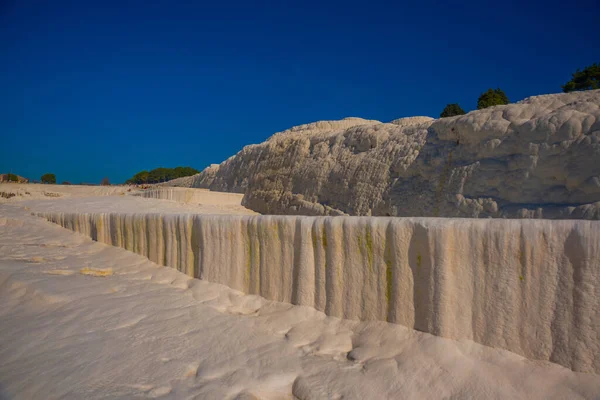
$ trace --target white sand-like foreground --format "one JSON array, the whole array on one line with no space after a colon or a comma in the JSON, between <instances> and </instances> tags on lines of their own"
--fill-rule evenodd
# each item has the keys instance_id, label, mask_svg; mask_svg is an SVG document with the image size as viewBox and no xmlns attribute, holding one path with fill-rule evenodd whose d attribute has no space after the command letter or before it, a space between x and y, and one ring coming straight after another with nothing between
<instances>
[{"instance_id":1,"label":"white sand-like foreground","mask_svg":"<svg viewBox=\"0 0 600 400\"><path fill-rule=\"evenodd\" d=\"M533 361L507 351L488 347L466 340L454 341L385 322L359 322L330 317L311 308L269 301L257 296L246 295L222 285L191 278L173 268L164 268L133 252L96 242L30 214L68 208L74 212L129 210L169 213L222 213L227 210L217 204L183 204L172 201L129 197L114 188L113 196L87 198L79 203L75 197L85 197L85 189L78 187L71 192L64 188L64 196L40 200L19 201L13 198L0 203L0 398L22 399L93 398L303 399L468 398L597 398L600 393L600 375L579 373L549 362ZM112 194L95 188L90 195ZM243 207L231 209L243 214ZM1 192L9 185L0 185Z\"/></svg>"}]
</instances>

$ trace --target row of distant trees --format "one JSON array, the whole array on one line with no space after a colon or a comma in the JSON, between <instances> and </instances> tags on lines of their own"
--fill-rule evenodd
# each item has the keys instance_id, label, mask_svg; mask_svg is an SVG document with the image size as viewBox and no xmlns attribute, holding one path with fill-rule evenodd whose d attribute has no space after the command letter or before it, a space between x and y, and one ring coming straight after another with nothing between
<instances>
[{"instance_id":1,"label":"row of distant trees","mask_svg":"<svg viewBox=\"0 0 600 400\"><path fill-rule=\"evenodd\" d=\"M575 91L600 89L600 64L595 63L581 70L579 69L572 75L572 79L562 86L562 89L565 93ZM495 89L490 89L480 95L477 104L477 109L484 109L492 106L509 104L510 101L504 91L499 88ZM446 105L440 116L442 118L466 114L457 102Z\"/></svg>"},{"instance_id":2,"label":"row of distant trees","mask_svg":"<svg viewBox=\"0 0 600 400\"><path fill-rule=\"evenodd\" d=\"M40 179L40 182L46 184L56 184L56 178L55 174L51 173L47 173L47 174L42 175ZM16 174L8 173L7 176L7 180L10 182L18 182L19 178ZM71 184L68 182L63 182L63 184Z\"/></svg>"},{"instance_id":3,"label":"row of distant trees","mask_svg":"<svg viewBox=\"0 0 600 400\"><path fill-rule=\"evenodd\" d=\"M178 178L197 174L200 171L188 166L179 166L174 168L165 168L161 167L148 171L144 170L136 174L130 179L126 181L126 184L149 184L163 182ZM44 184L57 184L56 174L52 173L46 173L40 177L40 182ZM14 174L10 173L7 176L8 181L18 182L18 176ZM110 184L109 178L105 177L101 181L100 185L106 186ZM62 185L71 185L71 182L63 180Z\"/></svg>"},{"instance_id":4,"label":"row of distant trees","mask_svg":"<svg viewBox=\"0 0 600 400\"><path fill-rule=\"evenodd\" d=\"M40 179L41 183L46 184L56 184L57 180L56 179L56 175L52 173L49 173L42 175ZM107 177L103 178L100 184L105 186L110 185L109 179L110 178ZM63 181L61 185L71 185L71 182L67 181Z\"/></svg>"},{"instance_id":5,"label":"row of distant trees","mask_svg":"<svg viewBox=\"0 0 600 400\"><path fill-rule=\"evenodd\" d=\"M137 173L130 179L126 181L126 184L147 184L165 182L174 179L197 174L200 171L188 166L184 167L180 166L173 168L166 168L160 167L150 171L144 170Z\"/></svg>"}]
</instances>

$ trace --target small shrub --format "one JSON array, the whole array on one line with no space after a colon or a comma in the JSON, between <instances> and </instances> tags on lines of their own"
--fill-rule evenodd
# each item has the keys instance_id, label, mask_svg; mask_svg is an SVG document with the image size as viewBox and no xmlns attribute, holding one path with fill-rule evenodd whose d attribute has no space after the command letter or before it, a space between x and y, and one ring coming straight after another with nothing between
<instances>
[{"instance_id":1,"label":"small shrub","mask_svg":"<svg viewBox=\"0 0 600 400\"><path fill-rule=\"evenodd\" d=\"M484 109L492 106L499 105L504 105L509 104L509 100L507 96L500 88L494 89L490 89L479 96L477 107L479 109Z\"/></svg>"},{"instance_id":2,"label":"small shrub","mask_svg":"<svg viewBox=\"0 0 600 400\"><path fill-rule=\"evenodd\" d=\"M446 106L440 115L440 118L444 118L454 116L460 115L464 115L466 113L465 112L457 103L447 104Z\"/></svg>"},{"instance_id":3,"label":"small shrub","mask_svg":"<svg viewBox=\"0 0 600 400\"><path fill-rule=\"evenodd\" d=\"M8 199L17 196L13 193L7 192L0 192L0 197Z\"/></svg>"}]
</instances>

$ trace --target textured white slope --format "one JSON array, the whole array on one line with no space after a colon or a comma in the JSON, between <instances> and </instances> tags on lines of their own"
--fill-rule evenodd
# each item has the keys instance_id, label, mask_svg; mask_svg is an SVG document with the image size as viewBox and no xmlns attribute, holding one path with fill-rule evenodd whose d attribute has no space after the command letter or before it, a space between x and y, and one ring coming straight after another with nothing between
<instances>
[{"instance_id":1,"label":"textured white slope","mask_svg":"<svg viewBox=\"0 0 600 400\"><path fill-rule=\"evenodd\" d=\"M425 117L404 118L387 123L357 119L316 122L275 134L263 143L246 147L217 167L208 168L200 174L177 183L223 191L245 193L244 205L262 214L417 216L545 218L560 219L600 219L600 90L532 97L515 104L493 107L460 116L435 120Z\"/></svg>"},{"instance_id":2,"label":"textured white slope","mask_svg":"<svg viewBox=\"0 0 600 400\"><path fill-rule=\"evenodd\" d=\"M177 268L190 276L224 284L247 293L258 294L268 299L315 307L329 315L352 319L389 321L449 338L466 339L509 350L533 359L549 360L579 371L600 372L600 259L600 223L593 221L548 221L449 219L415 219L348 217L256 217L104 213L76 214L56 211L38 214L62 226L89 236L96 240L125 248L148 257L152 261Z\"/></svg>"},{"instance_id":3,"label":"textured white slope","mask_svg":"<svg viewBox=\"0 0 600 400\"><path fill-rule=\"evenodd\" d=\"M319 399L323 398L370 399L484 398L489 399L594 399L600 391L600 376L573 372L555 364L531 361L509 352L485 347L467 340L457 341L436 337L384 322L358 322L328 317L310 308L270 302L256 296L247 296L220 285L192 279L171 268L163 268L136 254L94 242L8 205L0 205L0 397L12 399L217 399ZM81 268L112 269L114 275L103 278L81 275Z\"/></svg>"},{"instance_id":4,"label":"textured white slope","mask_svg":"<svg viewBox=\"0 0 600 400\"><path fill-rule=\"evenodd\" d=\"M14 196L7 199L0 197L0 202L10 202L35 199L53 199L76 198L94 196L101 196L124 195L133 191L129 186L98 186L76 185L58 185L42 184L2 183L0 186L0 193L14 194Z\"/></svg>"},{"instance_id":5,"label":"textured white slope","mask_svg":"<svg viewBox=\"0 0 600 400\"><path fill-rule=\"evenodd\" d=\"M147 198L171 200L187 204L220 205L227 205L240 206L243 196L242 194L230 193L217 193L209 191L205 189L197 189L177 187L162 187L158 186L138 192L132 195Z\"/></svg>"}]
</instances>

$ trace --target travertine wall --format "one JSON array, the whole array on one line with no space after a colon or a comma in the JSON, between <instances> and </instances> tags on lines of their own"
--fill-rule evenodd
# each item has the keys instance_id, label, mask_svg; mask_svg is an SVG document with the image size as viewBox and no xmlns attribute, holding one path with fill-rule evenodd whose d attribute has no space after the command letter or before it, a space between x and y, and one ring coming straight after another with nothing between
<instances>
[{"instance_id":1,"label":"travertine wall","mask_svg":"<svg viewBox=\"0 0 600 400\"><path fill-rule=\"evenodd\" d=\"M198 189L192 189L184 187L162 187L159 186L133 193L133 196L137 196L147 198L170 200L188 204L199 203L206 205L240 205L242 200L242 195L235 193L218 193L218 196L208 190Z\"/></svg>"},{"instance_id":2,"label":"travertine wall","mask_svg":"<svg viewBox=\"0 0 600 400\"><path fill-rule=\"evenodd\" d=\"M139 253L160 264L175 267L191 276L224 284L247 293L257 294L269 299L314 307L329 315L362 320L385 320L449 338L467 338L486 345L507 349L533 359L549 360L579 371L600 373L600 222L580 221L408 218L257 216L205 216L190 214L80 214L46 213L40 215L62 226L101 241Z\"/></svg>"}]
</instances>

